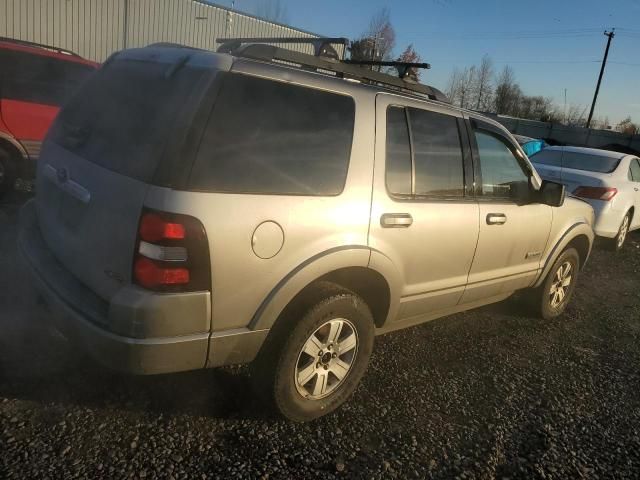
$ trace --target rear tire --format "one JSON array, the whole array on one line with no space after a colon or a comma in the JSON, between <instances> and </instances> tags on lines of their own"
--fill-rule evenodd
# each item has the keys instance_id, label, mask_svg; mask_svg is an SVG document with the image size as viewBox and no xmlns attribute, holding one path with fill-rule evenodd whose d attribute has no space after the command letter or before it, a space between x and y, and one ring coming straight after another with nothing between
<instances>
[{"instance_id":1,"label":"rear tire","mask_svg":"<svg viewBox=\"0 0 640 480\"><path fill-rule=\"evenodd\" d=\"M614 238L610 239L606 239L606 244L609 250L617 252L621 250L624 246L627 236L628 236L631 219L631 212L627 212L625 216L622 221L617 234Z\"/></svg>"},{"instance_id":2,"label":"rear tire","mask_svg":"<svg viewBox=\"0 0 640 480\"><path fill-rule=\"evenodd\" d=\"M0 146L0 197L12 191L16 180L17 169L15 160L11 154L2 148Z\"/></svg>"},{"instance_id":3,"label":"rear tire","mask_svg":"<svg viewBox=\"0 0 640 480\"><path fill-rule=\"evenodd\" d=\"M554 263L542 284L529 292L529 300L535 314L546 320L554 319L562 315L571 299L576 285L580 263L579 255L576 249L572 248L567 248L562 253Z\"/></svg>"},{"instance_id":4,"label":"rear tire","mask_svg":"<svg viewBox=\"0 0 640 480\"><path fill-rule=\"evenodd\" d=\"M332 412L341 406L354 392L366 370L374 342L374 321L368 306L358 295L329 282L322 282L312 296L299 308L295 308L276 322L260 353L251 365L251 376L258 393L266 397L279 413L288 419L299 422L309 421Z\"/></svg>"}]
</instances>

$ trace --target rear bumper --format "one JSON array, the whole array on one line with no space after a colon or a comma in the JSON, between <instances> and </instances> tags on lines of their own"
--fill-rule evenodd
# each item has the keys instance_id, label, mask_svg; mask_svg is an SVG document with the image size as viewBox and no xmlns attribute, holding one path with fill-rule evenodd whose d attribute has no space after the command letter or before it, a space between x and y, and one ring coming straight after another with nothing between
<instances>
[{"instance_id":1,"label":"rear bumper","mask_svg":"<svg viewBox=\"0 0 640 480\"><path fill-rule=\"evenodd\" d=\"M199 369L206 366L209 346L210 331L191 334L145 338L139 338L114 333L99 323L107 321L112 306L102 303L58 262L46 246L39 229L34 204L31 200L22 208L20 221L19 248L30 270L36 288L44 298L50 310L49 317L55 328L102 364L112 369L135 374L155 374ZM144 311L133 309L134 319L145 319ZM116 310L125 308L121 304Z\"/></svg>"}]
</instances>

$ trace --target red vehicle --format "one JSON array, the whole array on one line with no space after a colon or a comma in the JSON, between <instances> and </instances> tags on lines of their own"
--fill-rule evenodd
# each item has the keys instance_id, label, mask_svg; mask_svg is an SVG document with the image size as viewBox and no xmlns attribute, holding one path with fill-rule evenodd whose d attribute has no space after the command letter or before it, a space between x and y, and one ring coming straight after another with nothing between
<instances>
[{"instance_id":1,"label":"red vehicle","mask_svg":"<svg viewBox=\"0 0 640 480\"><path fill-rule=\"evenodd\" d=\"M0 37L0 195L10 190L21 180L26 181L29 185L35 171L35 163L39 155L41 144L50 125L64 102L86 77L96 70L99 64L82 58L72 52L50 46Z\"/></svg>"}]
</instances>

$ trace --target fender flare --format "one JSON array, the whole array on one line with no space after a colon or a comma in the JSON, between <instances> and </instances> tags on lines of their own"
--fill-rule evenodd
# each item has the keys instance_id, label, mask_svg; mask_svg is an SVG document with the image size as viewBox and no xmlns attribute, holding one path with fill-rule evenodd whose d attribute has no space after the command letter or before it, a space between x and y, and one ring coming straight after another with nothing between
<instances>
[{"instance_id":1,"label":"fender flare","mask_svg":"<svg viewBox=\"0 0 640 480\"><path fill-rule=\"evenodd\" d=\"M352 246L337 247L318 254L301 263L281 280L262 301L249 324L249 329L254 330L270 329L288 304L308 285L324 275L345 267L368 267L371 251L369 247L365 246L352 245Z\"/></svg>"},{"instance_id":2,"label":"fender flare","mask_svg":"<svg viewBox=\"0 0 640 480\"><path fill-rule=\"evenodd\" d=\"M533 286L534 288L540 286L548 274L551 268L559 256L564 250L570 242L580 235L585 235L589 240L589 250L587 256L582 263L581 267L583 267L587 260L593 246L594 238L594 234L590 225L585 221L578 221L566 229L564 231L555 242L553 247L547 256L538 278Z\"/></svg>"}]
</instances>

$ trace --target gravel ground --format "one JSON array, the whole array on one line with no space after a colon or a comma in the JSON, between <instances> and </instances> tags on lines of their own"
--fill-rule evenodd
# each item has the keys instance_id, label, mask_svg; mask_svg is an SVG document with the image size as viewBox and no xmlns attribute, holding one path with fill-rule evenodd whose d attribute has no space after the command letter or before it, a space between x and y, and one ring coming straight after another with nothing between
<instances>
[{"instance_id":1,"label":"gravel ground","mask_svg":"<svg viewBox=\"0 0 640 480\"><path fill-rule=\"evenodd\" d=\"M149 377L129 377L112 373L97 366L48 329L34 298L15 246L18 205L0 206L0 478L349 478L640 478L640 234L632 235L625 251L618 256L597 249L583 274L573 302L564 319L548 322L522 316L517 300L441 319L377 339L372 362L363 383L351 400L335 414L307 425L294 424L272 417L251 399L245 369L226 369Z\"/></svg>"}]
</instances>

